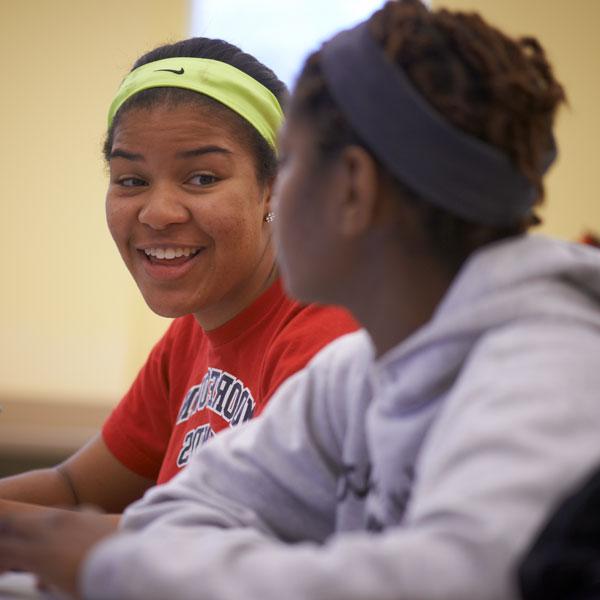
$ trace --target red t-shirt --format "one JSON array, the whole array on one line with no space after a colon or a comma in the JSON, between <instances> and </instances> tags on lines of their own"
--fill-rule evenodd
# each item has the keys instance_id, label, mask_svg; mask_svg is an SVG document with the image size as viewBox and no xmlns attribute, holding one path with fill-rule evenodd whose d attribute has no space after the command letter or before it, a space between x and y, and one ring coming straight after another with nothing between
<instances>
[{"instance_id":1,"label":"red t-shirt","mask_svg":"<svg viewBox=\"0 0 600 600\"><path fill-rule=\"evenodd\" d=\"M161 340L157 343L130 389L105 422L102 433L105 443L118 460L134 472L163 484L187 464L195 449L223 428L240 424L259 414L272 394L285 379L302 368L321 348L334 339L357 328L357 324L346 311L339 308L300 304L286 297L278 280L241 313L217 329L205 332L192 315L175 319Z\"/></svg>"}]
</instances>

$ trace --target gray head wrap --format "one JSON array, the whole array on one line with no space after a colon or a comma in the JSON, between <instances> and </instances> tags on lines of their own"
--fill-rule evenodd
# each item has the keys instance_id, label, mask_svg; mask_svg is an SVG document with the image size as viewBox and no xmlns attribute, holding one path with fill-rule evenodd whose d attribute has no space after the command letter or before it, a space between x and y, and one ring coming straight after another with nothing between
<instances>
[{"instance_id":1,"label":"gray head wrap","mask_svg":"<svg viewBox=\"0 0 600 600\"><path fill-rule=\"evenodd\" d=\"M365 22L339 34L321 48L321 62L324 76L334 100L355 131L387 170L429 202L470 221L493 226L508 226L530 214L536 198L534 186L521 174L505 154L498 149L456 128L435 111L417 91L402 70L391 62L369 32ZM556 156L554 148L541 168L546 169Z\"/></svg>"}]
</instances>

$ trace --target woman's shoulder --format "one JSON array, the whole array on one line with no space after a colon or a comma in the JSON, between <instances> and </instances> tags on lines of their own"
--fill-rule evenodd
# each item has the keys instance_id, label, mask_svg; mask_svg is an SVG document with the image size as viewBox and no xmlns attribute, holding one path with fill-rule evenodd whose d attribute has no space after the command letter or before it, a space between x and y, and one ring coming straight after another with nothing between
<instances>
[{"instance_id":1,"label":"woman's shoulder","mask_svg":"<svg viewBox=\"0 0 600 600\"><path fill-rule=\"evenodd\" d=\"M312 369L335 372L347 371L346 373L367 371L373 363L375 354L373 345L370 337L364 329L359 329L340 336L323 347L311 360L307 366Z\"/></svg>"},{"instance_id":2,"label":"woman's shoulder","mask_svg":"<svg viewBox=\"0 0 600 600\"><path fill-rule=\"evenodd\" d=\"M339 307L310 304L302 304L292 301L279 315L279 322L272 332L269 344L269 354L280 358L291 355L303 355L301 362L306 363L323 348L335 340L359 329L359 325L347 311Z\"/></svg>"},{"instance_id":3,"label":"woman's shoulder","mask_svg":"<svg viewBox=\"0 0 600 600\"><path fill-rule=\"evenodd\" d=\"M334 332L334 338L342 334L357 330L359 325L350 312L341 306L312 303L303 303L289 296L279 281L274 287L278 293L277 310L280 322L280 331L300 330L305 329L315 332Z\"/></svg>"}]
</instances>

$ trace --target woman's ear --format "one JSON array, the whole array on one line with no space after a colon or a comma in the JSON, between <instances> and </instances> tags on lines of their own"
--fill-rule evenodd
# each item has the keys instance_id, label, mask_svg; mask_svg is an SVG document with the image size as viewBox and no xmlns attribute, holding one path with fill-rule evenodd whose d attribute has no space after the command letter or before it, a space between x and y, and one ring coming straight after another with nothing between
<instances>
[{"instance_id":1,"label":"woman's ear","mask_svg":"<svg viewBox=\"0 0 600 600\"><path fill-rule=\"evenodd\" d=\"M379 172L376 162L366 150L356 145L349 145L341 153L339 159L341 193L337 194L338 202L336 209L338 213L340 232L343 236L353 237L363 234L372 225L377 209L380 189Z\"/></svg>"},{"instance_id":2,"label":"woman's ear","mask_svg":"<svg viewBox=\"0 0 600 600\"><path fill-rule=\"evenodd\" d=\"M274 210L274 188L275 184L276 176L270 178L264 183L262 192L263 206L263 212L265 216L270 213Z\"/></svg>"}]
</instances>

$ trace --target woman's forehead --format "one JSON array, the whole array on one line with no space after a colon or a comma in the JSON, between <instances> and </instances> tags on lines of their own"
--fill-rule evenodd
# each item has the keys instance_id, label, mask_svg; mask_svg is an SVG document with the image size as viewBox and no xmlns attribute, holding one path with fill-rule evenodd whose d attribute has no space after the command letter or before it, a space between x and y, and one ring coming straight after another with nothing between
<instances>
[{"instance_id":1,"label":"woman's forehead","mask_svg":"<svg viewBox=\"0 0 600 600\"><path fill-rule=\"evenodd\" d=\"M173 106L167 102L146 107L131 108L122 115L115 129L112 147L119 145L158 144L175 146L193 141L225 144L229 146L242 146L243 135L240 127L232 116L227 115L228 109L219 110L212 106L197 104L180 104Z\"/></svg>"}]
</instances>

